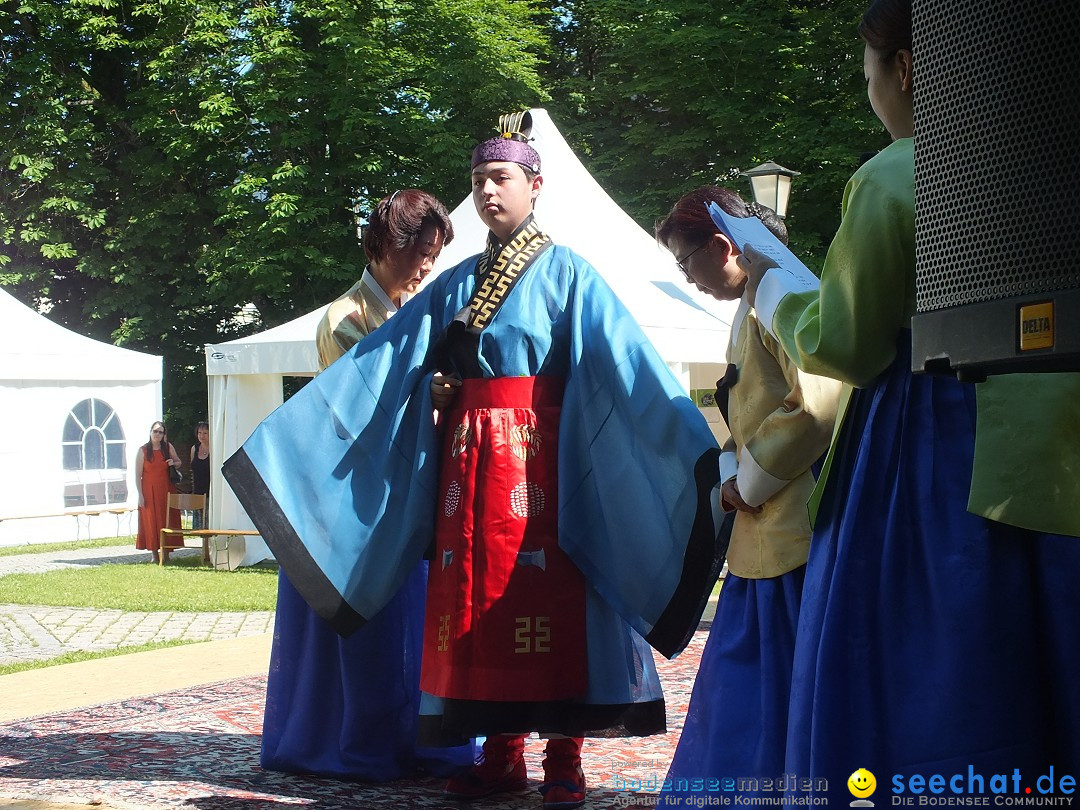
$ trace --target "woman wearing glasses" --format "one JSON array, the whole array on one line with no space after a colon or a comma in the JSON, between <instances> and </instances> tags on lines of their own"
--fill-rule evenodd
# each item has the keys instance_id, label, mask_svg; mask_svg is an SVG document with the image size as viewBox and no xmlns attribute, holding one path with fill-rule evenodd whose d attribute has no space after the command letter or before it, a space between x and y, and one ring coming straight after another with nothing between
<instances>
[{"instance_id":1,"label":"woman wearing glasses","mask_svg":"<svg viewBox=\"0 0 1080 810\"><path fill-rule=\"evenodd\" d=\"M161 529L166 526L168 494L176 492L176 488L170 479L171 468L181 468L181 461L174 448L168 440L164 422L157 421L152 424L149 441L139 448L136 460L135 481L139 499L139 520L136 549L151 549L154 564L160 562L159 553L164 553L167 559L169 548L159 550Z\"/></svg>"},{"instance_id":2,"label":"woman wearing glasses","mask_svg":"<svg viewBox=\"0 0 1080 810\"><path fill-rule=\"evenodd\" d=\"M348 638L341 637L309 607L283 573L280 577L273 649L267 687L261 763L267 769L318 774L338 778L383 781L404 776L420 767L437 772L454 769L472 761L472 746L425 750L415 746L419 706L419 665L422 639L426 567L425 563L413 573L394 599L369 623ZM453 240L453 229L444 205L427 192L412 189L395 192L378 203L364 232L363 245L369 264L358 283L329 306L316 332L320 366L324 370L403 306L430 272L443 246Z\"/></svg>"},{"instance_id":3,"label":"woman wearing glasses","mask_svg":"<svg viewBox=\"0 0 1080 810\"><path fill-rule=\"evenodd\" d=\"M711 779L727 776L766 777L784 773L787 713L796 626L811 532L805 505L816 483L811 467L829 446L840 386L836 381L801 372L762 326L743 296L748 276L737 264L740 251L715 225L706 207L713 202L733 217L757 216L782 243L787 241L786 226L771 209L745 202L730 190L704 186L683 196L657 227L657 240L671 250L688 282L719 300L740 300L727 349L728 371L718 385L717 398L731 435L723 449L721 471L723 509L736 512L728 552L728 574L700 666L683 731L665 785L669 805L679 803Z\"/></svg>"}]
</instances>

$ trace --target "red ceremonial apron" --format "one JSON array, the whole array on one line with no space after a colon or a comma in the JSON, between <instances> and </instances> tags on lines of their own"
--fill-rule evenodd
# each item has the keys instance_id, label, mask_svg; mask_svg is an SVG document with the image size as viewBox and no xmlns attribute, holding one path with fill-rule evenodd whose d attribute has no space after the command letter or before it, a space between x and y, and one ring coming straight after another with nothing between
<instances>
[{"instance_id":1,"label":"red ceremonial apron","mask_svg":"<svg viewBox=\"0 0 1080 810\"><path fill-rule=\"evenodd\" d=\"M453 699L499 701L543 701L569 699L584 693L587 681L584 577L558 545L557 447L563 380L556 377L465 379L446 418L436 520L435 553L429 567L421 688L430 694Z\"/></svg>"}]
</instances>

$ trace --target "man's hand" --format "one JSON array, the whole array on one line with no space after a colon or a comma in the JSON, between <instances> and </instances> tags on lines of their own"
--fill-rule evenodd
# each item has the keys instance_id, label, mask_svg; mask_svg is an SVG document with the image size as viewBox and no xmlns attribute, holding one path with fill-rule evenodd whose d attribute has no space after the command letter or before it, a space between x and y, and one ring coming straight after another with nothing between
<instances>
[{"instance_id":1,"label":"man's hand","mask_svg":"<svg viewBox=\"0 0 1080 810\"><path fill-rule=\"evenodd\" d=\"M747 303L751 306L755 306L756 293L763 277L768 270L778 266L776 262L750 245L746 245L744 251L737 259L737 264L747 275L748 279L744 293Z\"/></svg>"},{"instance_id":2,"label":"man's hand","mask_svg":"<svg viewBox=\"0 0 1080 810\"><path fill-rule=\"evenodd\" d=\"M762 506L750 506L742 498L737 485L736 478L733 477L724 482L721 488L721 496L725 507L754 514L762 512Z\"/></svg>"},{"instance_id":3,"label":"man's hand","mask_svg":"<svg viewBox=\"0 0 1080 810\"><path fill-rule=\"evenodd\" d=\"M461 380L455 376L436 373L433 377L430 388L433 405L436 410L444 410L450 406L454 400L461 385Z\"/></svg>"}]
</instances>

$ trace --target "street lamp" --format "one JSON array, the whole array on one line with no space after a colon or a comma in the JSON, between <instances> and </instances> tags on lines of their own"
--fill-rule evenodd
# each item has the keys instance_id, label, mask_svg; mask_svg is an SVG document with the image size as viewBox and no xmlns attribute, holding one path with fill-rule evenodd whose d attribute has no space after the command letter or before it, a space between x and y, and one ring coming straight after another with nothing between
<instances>
[{"instance_id":1,"label":"street lamp","mask_svg":"<svg viewBox=\"0 0 1080 810\"><path fill-rule=\"evenodd\" d=\"M768 161L752 169L740 172L741 176L750 177L755 202L773 209L782 219L786 214L792 179L800 174L800 172L788 169L772 161Z\"/></svg>"}]
</instances>

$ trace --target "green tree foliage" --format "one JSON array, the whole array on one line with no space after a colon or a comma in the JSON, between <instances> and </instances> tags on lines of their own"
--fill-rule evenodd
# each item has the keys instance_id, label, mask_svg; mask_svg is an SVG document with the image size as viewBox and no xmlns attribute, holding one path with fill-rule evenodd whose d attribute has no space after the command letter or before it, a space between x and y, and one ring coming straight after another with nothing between
<instances>
[{"instance_id":1,"label":"green tree foliage","mask_svg":"<svg viewBox=\"0 0 1080 810\"><path fill-rule=\"evenodd\" d=\"M574 122L571 134L587 165L607 191L647 230L682 193L702 184L719 182L750 198L749 183L731 172L771 160L803 173L794 183L788 220L793 246L811 266L820 264L837 226L842 188L863 153L881 148L889 142L867 103L862 73L862 47L855 30L867 0L822 2L765 0L566 0L553 14L553 116Z\"/></svg>"},{"instance_id":2,"label":"green tree foliage","mask_svg":"<svg viewBox=\"0 0 1080 810\"><path fill-rule=\"evenodd\" d=\"M356 227L380 196L396 187L421 186L454 203L469 188L465 164L474 140L492 130L496 112L533 104L542 98L536 66L545 40L532 3L495 0L227 0L212 5L185 0L14 0L0 5L0 282L30 304L51 306L50 317L85 334L166 356L166 409L186 424L206 413L201 345L281 322L342 292L364 264ZM258 319L244 327L234 318L247 303L255 304Z\"/></svg>"},{"instance_id":3,"label":"green tree foliage","mask_svg":"<svg viewBox=\"0 0 1080 810\"><path fill-rule=\"evenodd\" d=\"M866 0L566 0L554 5L532 0L225 0L214 4L178 0L0 0L0 282L29 304L50 307L50 317L87 335L166 356L165 402L177 437L206 411L202 345L280 323L335 296L351 283L364 262L355 230L377 199L393 188L420 185L453 204L467 192L465 164L474 140L490 132L496 114L542 102L550 92L553 116L608 192L647 229L684 190L718 179L747 195L749 186L728 173L770 159L799 170L789 218L795 249L817 265L838 223L840 193L860 154L888 143L866 103L855 26ZM257 314L247 324L236 316L251 303Z\"/></svg>"}]
</instances>

